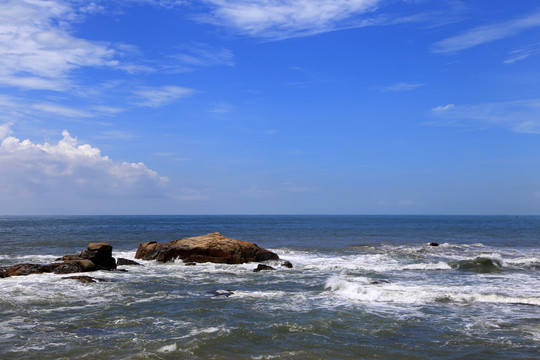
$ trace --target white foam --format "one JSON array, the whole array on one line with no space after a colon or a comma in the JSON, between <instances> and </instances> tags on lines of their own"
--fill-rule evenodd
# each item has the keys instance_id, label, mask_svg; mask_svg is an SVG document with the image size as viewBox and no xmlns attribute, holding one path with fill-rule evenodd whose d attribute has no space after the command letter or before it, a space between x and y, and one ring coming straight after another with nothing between
<instances>
[{"instance_id":1,"label":"white foam","mask_svg":"<svg viewBox=\"0 0 540 360\"><path fill-rule=\"evenodd\" d=\"M167 353L176 351L178 348L176 343L172 343L174 344L166 345L158 349L157 351L163 353Z\"/></svg>"}]
</instances>

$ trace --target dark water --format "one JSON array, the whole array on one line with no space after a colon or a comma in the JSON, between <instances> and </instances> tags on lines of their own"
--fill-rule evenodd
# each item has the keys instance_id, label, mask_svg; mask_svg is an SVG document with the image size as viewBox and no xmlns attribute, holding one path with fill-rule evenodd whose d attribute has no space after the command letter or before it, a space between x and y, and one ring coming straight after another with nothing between
<instances>
[{"instance_id":1,"label":"dark water","mask_svg":"<svg viewBox=\"0 0 540 360\"><path fill-rule=\"evenodd\" d=\"M90 242L108 242L114 246L113 256L133 259L138 243L154 240L161 242L219 231L225 236L254 242L272 250L293 263L293 270L277 266L277 271L254 273L255 264L234 265L202 264L187 266L180 262L164 264L145 262L141 267L125 267L129 272L99 272L91 274L110 281L88 285L61 279L62 275L46 274L0 279L0 359L378 359L540 359L540 217L480 216L186 216L93 216L89 217L0 217L0 266L22 263L50 263L58 256L79 252ZM441 243L438 247L426 246L430 242Z\"/></svg>"}]
</instances>

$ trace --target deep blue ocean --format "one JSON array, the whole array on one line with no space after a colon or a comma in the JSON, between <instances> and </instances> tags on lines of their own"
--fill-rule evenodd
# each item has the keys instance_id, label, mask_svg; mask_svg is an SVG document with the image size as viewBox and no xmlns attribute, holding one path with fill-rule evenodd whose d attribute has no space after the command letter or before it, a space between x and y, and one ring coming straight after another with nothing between
<instances>
[{"instance_id":1,"label":"deep blue ocean","mask_svg":"<svg viewBox=\"0 0 540 360\"><path fill-rule=\"evenodd\" d=\"M109 281L87 284L61 279L65 275L47 274L0 278L0 359L379 359L540 359L540 216L76 216L24 217L0 216L0 267L21 263L50 263L62 255L79 253L91 242L107 242L113 245L113 256L133 259L139 243L155 240L160 242L217 232L234 239L250 241L275 252L294 266L291 270L269 261L278 270L254 273L255 264L230 265L209 263L186 266L180 261L165 264L139 260L144 266L120 267L128 271L101 271L89 274ZM432 241L441 245L429 246Z\"/></svg>"}]
</instances>

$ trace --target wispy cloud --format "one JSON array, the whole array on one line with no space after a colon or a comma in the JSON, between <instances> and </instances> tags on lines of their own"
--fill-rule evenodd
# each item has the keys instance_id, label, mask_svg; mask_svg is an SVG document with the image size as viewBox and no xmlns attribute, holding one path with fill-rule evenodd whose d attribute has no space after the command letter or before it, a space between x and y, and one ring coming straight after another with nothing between
<instances>
[{"instance_id":1,"label":"wispy cloud","mask_svg":"<svg viewBox=\"0 0 540 360\"><path fill-rule=\"evenodd\" d=\"M179 99L190 95L194 93L193 89L175 86L164 86L160 87L142 87L134 91L134 94L140 99L135 105L146 107L160 107L174 102Z\"/></svg>"},{"instance_id":2,"label":"wispy cloud","mask_svg":"<svg viewBox=\"0 0 540 360\"><path fill-rule=\"evenodd\" d=\"M68 74L76 68L88 66L94 67L98 66L113 67L117 66L116 53L109 44L90 41L73 36L67 29L66 25L77 17L76 11L71 7L71 3L63 1L4 0L0 4L0 85L16 86L33 89L66 90L67 84L66 79Z\"/></svg>"},{"instance_id":3,"label":"wispy cloud","mask_svg":"<svg viewBox=\"0 0 540 360\"><path fill-rule=\"evenodd\" d=\"M379 89L383 92L407 92L415 90L421 87L425 86L425 84L419 83L409 83L402 82L391 85Z\"/></svg>"},{"instance_id":4,"label":"wispy cloud","mask_svg":"<svg viewBox=\"0 0 540 360\"><path fill-rule=\"evenodd\" d=\"M450 53L464 50L490 42L506 38L517 34L525 30L540 26L540 11L525 16L513 19L509 21L476 27L456 36L445 39L434 44L432 50L437 53Z\"/></svg>"},{"instance_id":5,"label":"wispy cloud","mask_svg":"<svg viewBox=\"0 0 540 360\"><path fill-rule=\"evenodd\" d=\"M540 134L540 98L504 102L461 105L457 105L451 104L438 106L432 109L432 113L438 120L426 123L426 125L451 126L456 126L477 129L484 129L487 127L501 127L509 129L514 132L536 134Z\"/></svg>"},{"instance_id":6,"label":"wispy cloud","mask_svg":"<svg viewBox=\"0 0 540 360\"><path fill-rule=\"evenodd\" d=\"M234 54L230 50L223 47L214 47L207 44L197 43L184 46L184 50L170 57L177 61L182 69L189 69L193 67L214 66L219 65L234 66Z\"/></svg>"},{"instance_id":7,"label":"wispy cloud","mask_svg":"<svg viewBox=\"0 0 540 360\"><path fill-rule=\"evenodd\" d=\"M540 54L540 43L537 42L522 48L510 51L507 58L504 62L506 64L514 64L514 63L528 58L533 55Z\"/></svg>"},{"instance_id":8,"label":"wispy cloud","mask_svg":"<svg viewBox=\"0 0 540 360\"><path fill-rule=\"evenodd\" d=\"M342 21L347 20L356 15L374 11L381 0L285 0L277 1L255 0L206 0L205 2L211 6L211 14L200 18L200 20L231 27L249 35L270 38L280 38L309 35L333 30L344 27L352 27L352 24L343 24ZM356 22L354 27L366 24L361 22Z\"/></svg>"}]
</instances>

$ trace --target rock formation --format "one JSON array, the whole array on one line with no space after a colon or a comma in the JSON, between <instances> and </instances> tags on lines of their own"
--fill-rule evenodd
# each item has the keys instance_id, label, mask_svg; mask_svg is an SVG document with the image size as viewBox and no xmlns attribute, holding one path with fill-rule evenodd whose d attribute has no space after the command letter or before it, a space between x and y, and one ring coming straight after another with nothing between
<instances>
[{"instance_id":1,"label":"rock formation","mask_svg":"<svg viewBox=\"0 0 540 360\"><path fill-rule=\"evenodd\" d=\"M270 260L280 260L278 255L253 243L228 238L218 233L212 233L206 235L176 240L166 243L160 244L154 241L143 243L139 245L135 258L146 260L155 260L159 262L167 262L179 258L186 262L191 262L200 263L207 262L233 264L238 264L252 262L260 262Z\"/></svg>"},{"instance_id":2,"label":"rock formation","mask_svg":"<svg viewBox=\"0 0 540 360\"><path fill-rule=\"evenodd\" d=\"M87 248L77 255L67 255L56 260L63 262L50 264L19 264L0 269L0 277L17 276L46 273L67 274L72 273L96 271L97 270L112 270L116 269L116 262L112 255L112 246L105 243L90 243Z\"/></svg>"}]
</instances>

